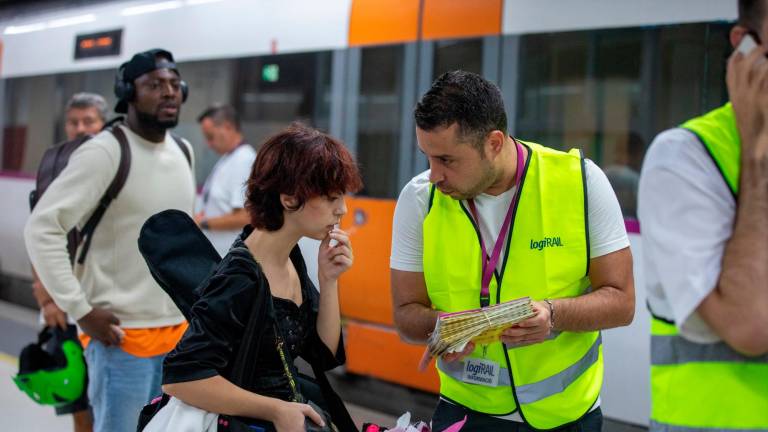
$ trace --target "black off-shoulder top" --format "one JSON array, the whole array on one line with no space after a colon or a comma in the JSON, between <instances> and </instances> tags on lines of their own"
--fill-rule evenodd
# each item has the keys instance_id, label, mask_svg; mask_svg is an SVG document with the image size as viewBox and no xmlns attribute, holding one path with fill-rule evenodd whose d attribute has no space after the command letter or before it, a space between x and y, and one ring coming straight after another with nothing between
<instances>
[{"instance_id":1,"label":"black off-shoulder top","mask_svg":"<svg viewBox=\"0 0 768 432\"><path fill-rule=\"evenodd\" d=\"M259 342L245 363L253 367L241 387L253 392L290 401L292 394L276 345L273 323L277 322L285 344L293 358L301 357L313 366L328 370L344 363L345 357L342 339L334 355L319 337L316 326L319 303L319 294L308 276L305 263L297 245L289 255L300 279L302 300L300 307L289 300L271 296L267 279L243 241L253 230L247 226L210 278L199 287L200 297L193 307L189 327L176 347L166 356L163 367L163 384L193 381L220 375L232 381L233 366L239 349L245 344L244 335L251 314L258 310L256 333L250 339L258 338Z\"/></svg>"}]
</instances>

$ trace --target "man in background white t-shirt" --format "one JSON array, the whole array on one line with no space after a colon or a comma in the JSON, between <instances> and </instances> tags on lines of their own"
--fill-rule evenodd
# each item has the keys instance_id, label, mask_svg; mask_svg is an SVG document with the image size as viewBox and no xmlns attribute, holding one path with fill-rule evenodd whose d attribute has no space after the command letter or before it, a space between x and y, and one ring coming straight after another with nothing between
<instances>
[{"instance_id":1,"label":"man in background white t-shirt","mask_svg":"<svg viewBox=\"0 0 768 432\"><path fill-rule=\"evenodd\" d=\"M196 221L221 256L225 255L243 226L249 223L248 215L244 208L246 184L256 157L256 151L250 144L246 143L241 132L238 114L230 105L212 105L197 118L207 143L212 150L221 155L204 184L201 210L194 216Z\"/></svg>"}]
</instances>

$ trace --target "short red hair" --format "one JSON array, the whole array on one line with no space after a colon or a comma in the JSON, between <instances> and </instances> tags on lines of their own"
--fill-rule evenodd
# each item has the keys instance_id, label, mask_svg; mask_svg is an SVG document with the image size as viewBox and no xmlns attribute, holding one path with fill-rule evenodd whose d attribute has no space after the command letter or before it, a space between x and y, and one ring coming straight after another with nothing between
<instances>
[{"instance_id":1,"label":"short red hair","mask_svg":"<svg viewBox=\"0 0 768 432\"><path fill-rule=\"evenodd\" d=\"M358 167L351 154L339 140L306 125L297 122L267 140L259 150L247 183L245 208L249 213L252 225L258 229L273 231L278 230L284 225L284 210L295 211L302 207L307 200L317 196L327 196L359 191L362 187L362 182ZM297 201L296 207L284 208L280 201L280 194L292 195Z\"/></svg>"}]
</instances>

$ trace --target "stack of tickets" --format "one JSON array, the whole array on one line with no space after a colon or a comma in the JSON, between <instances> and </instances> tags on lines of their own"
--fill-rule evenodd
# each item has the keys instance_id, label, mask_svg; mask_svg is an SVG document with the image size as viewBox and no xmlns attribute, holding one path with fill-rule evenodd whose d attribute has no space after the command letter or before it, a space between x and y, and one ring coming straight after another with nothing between
<instances>
[{"instance_id":1,"label":"stack of tickets","mask_svg":"<svg viewBox=\"0 0 768 432\"><path fill-rule=\"evenodd\" d=\"M430 357L436 357L445 353L458 352L462 351L468 342L472 341L477 344L485 344L498 341L503 330L514 324L535 316L530 297L524 297L503 303L482 308L452 313L445 313L440 315L436 323L435 329L429 337L427 349Z\"/></svg>"}]
</instances>

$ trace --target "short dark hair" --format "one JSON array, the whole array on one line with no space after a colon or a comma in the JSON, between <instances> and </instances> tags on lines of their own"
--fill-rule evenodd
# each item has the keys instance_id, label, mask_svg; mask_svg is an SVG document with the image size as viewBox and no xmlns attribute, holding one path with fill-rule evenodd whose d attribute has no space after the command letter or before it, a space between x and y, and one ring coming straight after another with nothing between
<instances>
[{"instance_id":1,"label":"short dark hair","mask_svg":"<svg viewBox=\"0 0 768 432\"><path fill-rule=\"evenodd\" d=\"M760 31L762 26L762 22L764 18L766 5L765 4L765 0L738 0L738 24L753 31Z\"/></svg>"},{"instance_id":2,"label":"short dark hair","mask_svg":"<svg viewBox=\"0 0 768 432\"><path fill-rule=\"evenodd\" d=\"M416 106L414 114L417 127L425 131L431 131L438 127L449 127L454 123L458 123L460 136L463 140L471 141L478 149L482 144L482 139L495 129L507 133L507 119L502 96L498 87L475 73L458 70L444 73L436 79L429 90L421 99Z\"/></svg>"},{"instance_id":3,"label":"short dark hair","mask_svg":"<svg viewBox=\"0 0 768 432\"><path fill-rule=\"evenodd\" d=\"M215 104L207 108L197 117L197 122L201 124L204 119L209 118L219 127L224 122L230 123L237 131L241 131L240 119L236 110L231 105Z\"/></svg>"},{"instance_id":4,"label":"short dark hair","mask_svg":"<svg viewBox=\"0 0 768 432\"><path fill-rule=\"evenodd\" d=\"M309 199L318 196L327 196L339 193L356 192L362 188L362 182L357 165L352 156L343 144L333 137L300 123L296 122L284 130L266 140L259 150L247 184L245 208L249 212L251 223L255 228L271 231L279 230L284 224L284 208L280 200L280 194L290 195L297 199L297 204L287 211L299 210Z\"/></svg>"}]
</instances>

